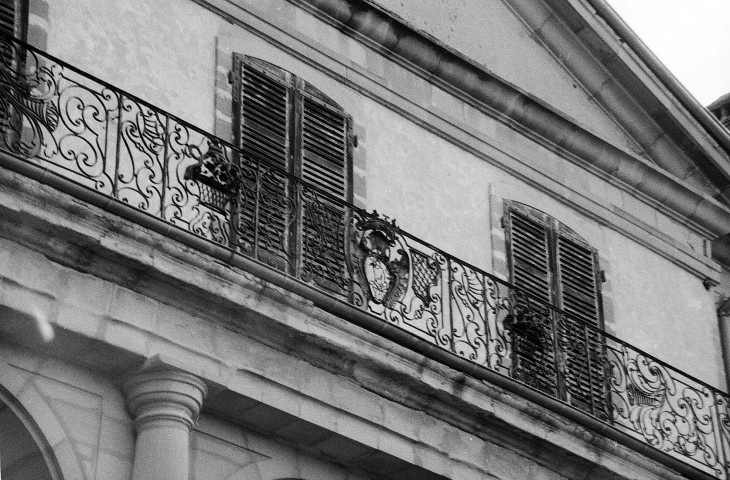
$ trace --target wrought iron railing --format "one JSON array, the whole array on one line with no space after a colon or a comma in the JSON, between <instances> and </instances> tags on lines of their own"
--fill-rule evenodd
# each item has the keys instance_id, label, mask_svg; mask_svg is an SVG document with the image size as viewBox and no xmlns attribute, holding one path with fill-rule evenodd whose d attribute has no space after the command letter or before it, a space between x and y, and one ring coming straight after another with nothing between
<instances>
[{"instance_id":1,"label":"wrought iron railing","mask_svg":"<svg viewBox=\"0 0 730 480\"><path fill-rule=\"evenodd\" d=\"M177 228L266 265L469 362L489 370L582 411L633 438L717 478L727 478L730 467L730 408L727 395L614 337L559 310L525 296L513 286L406 233L388 219L347 204L273 166L245 156L241 150L145 102L25 44L5 38L0 43L0 150L109 198L113 198Z\"/></svg>"}]
</instances>

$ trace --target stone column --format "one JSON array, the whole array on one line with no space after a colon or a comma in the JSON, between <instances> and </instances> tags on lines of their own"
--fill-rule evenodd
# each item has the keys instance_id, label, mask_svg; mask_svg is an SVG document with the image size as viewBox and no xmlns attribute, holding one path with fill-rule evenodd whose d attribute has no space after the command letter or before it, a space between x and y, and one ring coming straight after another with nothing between
<instances>
[{"instance_id":1,"label":"stone column","mask_svg":"<svg viewBox=\"0 0 730 480\"><path fill-rule=\"evenodd\" d=\"M190 429L194 424L201 408L203 399L207 391L206 385L198 377L182 371L166 367L157 367L140 372L127 381L124 386L129 410L134 418L135 429L137 433L132 480L189 480L189 461Z\"/></svg>"}]
</instances>

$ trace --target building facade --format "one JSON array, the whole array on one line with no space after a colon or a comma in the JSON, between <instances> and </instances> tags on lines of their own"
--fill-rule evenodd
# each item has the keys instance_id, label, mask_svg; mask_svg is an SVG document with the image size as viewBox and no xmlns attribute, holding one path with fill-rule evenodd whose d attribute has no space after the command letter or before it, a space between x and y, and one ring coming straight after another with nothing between
<instances>
[{"instance_id":1,"label":"building facade","mask_svg":"<svg viewBox=\"0 0 730 480\"><path fill-rule=\"evenodd\" d=\"M730 292L730 133L662 67L603 0L505 0L409 3L389 0L11 0L0 2L0 134L0 474L2 479L471 479L723 479L730 474L730 409L727 392L730 339L725 313Z\"/></svg>"}]
</instances>

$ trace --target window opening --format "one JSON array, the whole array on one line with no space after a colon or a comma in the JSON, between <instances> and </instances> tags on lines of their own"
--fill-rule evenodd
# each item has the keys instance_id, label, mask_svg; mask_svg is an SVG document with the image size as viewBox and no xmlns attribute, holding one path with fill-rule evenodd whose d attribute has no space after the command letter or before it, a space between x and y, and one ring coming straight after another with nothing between
<instances>
[{"instance_id":1,"label":"window opening","mask_svg":"<svg viewBox=\"0 0 730 480\"><path fill-rule=\"evenodd\" d=\"M519 314L512 318L513 346L513 372L517 378L547 393L567 401L573 405L601 417L608 417L605 358L605 339L598 329L603 328L598 259L597 251L570 229L545 213L517 202L506 202L507 234L507 248L511 281L523 295L518 295L515 301L516 309ZM564 311L565 316L547 306L552 305Z\"/></svg>"},{"instance_id":2,"label":"window opening","mask_svg":"<svg viewBox=\"0 0 730 480\"><path fill-rule=\"evenodd\" d=\"M245 154L241 160L242 180L234 220L237 245L243 251L279 269L312 281L339 294L344 294L347 287L344 276L344 239L346 210L343 202L352 202L351 174L352 126L351 117L330 98L304 80L281 68L256 58L235 54L233 64L234 131L236 143Z\"/></svg>"}]
</instances>

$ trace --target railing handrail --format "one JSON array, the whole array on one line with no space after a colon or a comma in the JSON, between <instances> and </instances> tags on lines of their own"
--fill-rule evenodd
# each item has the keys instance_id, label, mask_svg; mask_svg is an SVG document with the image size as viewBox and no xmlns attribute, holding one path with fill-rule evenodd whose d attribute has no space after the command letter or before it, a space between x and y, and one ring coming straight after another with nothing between
<instances>
[{"instance_id":1,"label":"railing handrail","mask_svg":"<svg viewBox=\"0 0 730 480\"><path fill-rule=\"evenodd\" d=\"M609 340L646 358L670 371L682 376L684 380L692 382L727 402L727 393L671 365L592 324L588 323L582 319L553 305L542 301L521 290L513 284L460 259L400 228L393 223L393 227L398 234L436 253L448 261L482 276L495 284L500 285L513 292L520 292L528 297L531 301L558 316L566 318L582 326L585 332L594 332L605 341ZM53 62L63 68L92 81L104 89L119 95L120 104L123 99L128 99L170 119L187 129L192 131L243 157L247 156L241 148L210 133L146 101L57 58L33 46L0 32L0 38L11 41L19 46ZM370 213L325 191L301 178L294 176L279 166L272 163L266 159L256 158L257 164L264 164L268 170L274 171L280 176L296 182L327 201L341 206L364 217L373 217ZM210 239L202 237L203 240L227 249L238 255L244 255L229 246L217 243ZM79 185L93 191L89 186ZM298 277L293 276L294 280L301 281ZM184 231L178 224L174 226ZM372 317L380 318L369 312ZM479 365L483 368L490 368L484 365ZM326 296L331 294L323 292ZM455 355L459 356L454 352L449 352Z\"/></svg>"},{"instance_id":2,"label":"railing handrail","mask_svg":"<svg viewBox=\"0 0 730 480\"><path fill-rule=\"evenodd\" d=\"M1 31L0 37L12 40L12 42L37 53L76 73L151 109L159 112L173 119L177 122L207 137L214 138L222 145L244 156L244 152L239 147L143 99L131 93L80 69L46 52ZM728 396L728 393L716 388L645 351L582 319L551 304L543 302L533 296L528 292L523 292L536 302L544 305L553 311L585 326L616 342L629 346L635 351L672 370L676 371L685 377L715 392ZM513 284L453 255L397 226L399 234L414 240L440 254L487 277L493 281L511 289L523 291ZM296 177L280 167L264 158L256 161L262 161L271 169L276 171L281 175L301 183L325 198L362 214L369 215L368 211L340 199L312 184L304 179Z\"/></svg>"}]
</instances>

